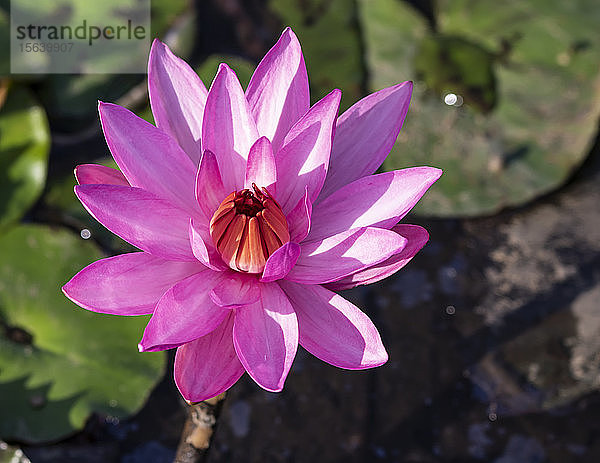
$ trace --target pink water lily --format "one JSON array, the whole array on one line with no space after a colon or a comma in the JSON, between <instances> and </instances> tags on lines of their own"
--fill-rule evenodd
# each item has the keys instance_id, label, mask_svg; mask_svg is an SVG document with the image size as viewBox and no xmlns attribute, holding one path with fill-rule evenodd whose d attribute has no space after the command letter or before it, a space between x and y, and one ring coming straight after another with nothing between
<instances>
[{"instance_id":1,"label":"pink water lily","mask_svg":"<svg viewBox=\"0 0 600 463\"><path fill-rule=\"evenodd\" d=\"M329 364L348 369L362 369L382 365L388 357L376 327L360 309L333 291L382 280L404 266L429 239L425 228L398 223L442 173L438 168L419 167L371 175L379 168L397 138L408 108L412 87L410 82L383 89L360 100L338 118L340 91L335 90L310 107L307 74L299 42L289 28L259 64L245 92L232 69L222 63L208 91L193 70L159 41L154 42L150 54L148 75L150 100L156 127L116 104L99 103L100 117L107 144L121 172L98 165L78 165L76 194L88 211L104 226L142 251L101 259L79 272L63 288L65 295L84 308L96 312L123 315L152 314L139 345L141 352L176 348L175 381L185 399L196 402L218 395L232 386L246 371L264 390L281 391L299 345Z\"/></svg>"}]
</instances>

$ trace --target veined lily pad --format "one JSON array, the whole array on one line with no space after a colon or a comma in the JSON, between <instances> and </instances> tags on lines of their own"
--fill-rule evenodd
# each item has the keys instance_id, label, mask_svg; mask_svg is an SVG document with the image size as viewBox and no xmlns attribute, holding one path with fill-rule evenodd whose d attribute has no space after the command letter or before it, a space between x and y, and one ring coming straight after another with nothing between
<instances>
[{"instance_id":1,"label":"veined lily pad","mask_svg":"<svg viewBox=\"0 0 600 463\"><path fill-rule=\"evenodd\" d=\"M600 10L593 0L563 2L559 0L505 1L439 0L436 4L435 14L436 32L429 27L427 19L405 2L397 0L359 0L360 21L363 27L371 91L406 80L415 80L415 86L410 109L399 139L384 166L387 170L416 165L433 165L444 169L445 174L419 203L417 212L435 216L476 215L493 213L503 207L520 205L561 185L587 155L595 134L600 113L600 35L597 31L600 20Z\"/></svg>"},{"instance_id":2,"label":"veined lily pad","mask_svg":"<svg viewBox=\"0 0 600 463\"><path fill-rule=\"evenodd\" d=\"M311 89L311 97L314 103L335 88L342 89L341 110L345 109L361 98L364 75L361 55L362 51L356 13L355 0L271 0L270 7L281 19L283 24L292 27L301 42L306 61Z\"/></svg>"},{"instance_id":3,"label":"veined lily pad","mask_svg":"<svg viewBox=\"0 0 600 463\"><path fill-rule=\"evenodd\" d=\"M81 428L91 412L98 412L117 417L125 417L135 412L142 406L150 391L164 373L165 354L139 354L136 347L146 321L145 317L118 317L87 312L68 301L59 288L82 267L101 257L99 250L91 242L86 242L67 231L30 225L15 227L0 237L0 375L0 438L29 442L38 442L59 439Z\"/></svg>"},{"instance_id":4,"label":"veined lily pad","mask_svg":"<svg viewBox=\"0 0 600 463\"><path fill-rule=\"evenodd\" d=\"M42 191L46 180L47 162L50 142L48 125L43 108L35 101L29 91L19 86L14 86L8 90L4 102L0 107L0 230L19 220L37 199Z\"/></svg>"}]
</instances>

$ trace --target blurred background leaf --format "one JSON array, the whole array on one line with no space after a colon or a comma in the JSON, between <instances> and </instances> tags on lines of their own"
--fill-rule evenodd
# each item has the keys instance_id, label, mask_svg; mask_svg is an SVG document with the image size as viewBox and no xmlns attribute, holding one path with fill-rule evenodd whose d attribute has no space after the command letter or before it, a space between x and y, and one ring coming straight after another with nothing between
<instances>
[{"instance_id":1,"label":"blurred background leaf","mask_svg":"<svg viewBox=\"0 0 600 463\"><path fill-rule=\"evenodd\" d=\"M597 32L600 14L597 2L586 0L563 2L559 0L543 1L440 0L436 2L430 19L406 2L395 0L359 0L361 22L363 26L370 90L376 90L404 80L415 80L415 86L409 113L399 139L385 165L387 170L416 165L430 164L445 169L445 174L417 206L416 212L434 216L471 216L493 213L504 207L521 205L561 185L587 155L596 133L600 106L600 76L597 64L600 60L600 36ZM459 99L456 105L444 103L447 94L455 94Z\"/></svg>"},{"instance_id":2,"label":"blurred background leaf","mask_svg":"<svg viewBox=\"0 0 600 463\"><path fill-rule=\"evenodd\" d=\"M0 435L5 439L33 442L53 440L63 437L80 428L93 411L117 417L128 416L139 409L164 372L164 353L140 355L136 347L148 317L121 317L98 314L82 310L64 297L59 288L84 266L103 256L92 242L83 240L66 231L37 225L21 225L0 236L0 348Z\"/></svg>"},{"instance_id":3,"label":"blurred background leaf","mask_svg":"<svg viewBox=\"0 0 600 463\"><path fill-rule=\"evenodd\" d=\"M0 82L0 102L0 231L20 219L38 198L44 187L46 179L47 162L50 145L50 137L48 125L43 107L38 104L28 89L15 85L11 88L2 90L2 80Z\"/></svg>"}]
</instances>

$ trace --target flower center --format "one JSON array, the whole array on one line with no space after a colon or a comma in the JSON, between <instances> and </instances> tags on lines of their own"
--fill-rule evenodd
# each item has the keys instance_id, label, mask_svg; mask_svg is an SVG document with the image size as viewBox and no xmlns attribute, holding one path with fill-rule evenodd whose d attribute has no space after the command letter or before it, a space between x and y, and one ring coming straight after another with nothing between
<instances>
[{"instance_id":1,"label":"flower center","mask_svg":"<svg viewBox=\"0 0 600 463\"><path fill-rule=\"evenodd\" d=\"M233 192L225 198L213 216L210 223L210 234L217 249L225 262L234 270L250 273L259 273L263 271L267 260L271 254L290 240L287 222L280 206L265 188L260 189L253 183L253 191L246 189L237 192Z\"/></svg>"}]
</instances>

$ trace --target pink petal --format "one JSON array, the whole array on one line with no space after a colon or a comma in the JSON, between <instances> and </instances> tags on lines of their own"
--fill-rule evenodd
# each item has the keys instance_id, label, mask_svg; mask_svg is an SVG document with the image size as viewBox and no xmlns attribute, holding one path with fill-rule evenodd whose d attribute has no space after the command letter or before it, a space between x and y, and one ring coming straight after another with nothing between
<instances>
[{"instance_id":1,"label":"pink petal","mask_svg":"<svg viewBox=\"0 0 600 463\"><path fill-rule=\"evenodd\" d=\"M305 194L305 189L308 188L310 202L314 201L322 188L327 172L334 126L337 115L341 94L340 90L334 90L314 105L290 130L284 140L282 148L276 153L277 177L277 198L285 213L289 212Z\"/></svg>"},{"instance_id":2,"label":"pink petal","mask_svg":"<svg viewBox=\"0 0 600 463\"><path fill-rule=\"evenodd\" d=\"M272 142L276 153L288 131L310 107L309 90L307 73L300 45L295 35L290 28L286 28L278 41L262 60L257 67L247 88L246 95L260 134L269 138Z\"/></svg>"},{"instance_id":3,"label":"pink petal","mask_svg":"<svg viewBox=\"0 0 600 463\"><path fill-rule=\"evenodd\" d=\"M110 184L115 185L130 186L129 184L121 172L112 168L95 164L85 164L79 165L75 168L75 174L78 184L82 185L85 184Z\"/></svg>"},{"instance_id":4,"label":"pink petal","mask_svg":"<svg viewBox=\"0 0 600 463\"><path fill-rule=\"evenodd\" d=\"M199 77L187 63L173 54L167 45L155 38L151 48L148 66L148 86L151 107L157 126L176 140L190 158L194 165L198 164L201 155L200 142L203 114L208 91Z\"/></svg>"},{"instance_id":5,"label":"pink petal","mask_svg":"<svg viewBox=\"0 0 600 463\"><path fill-rule=\"evenodd\" d=\"M442 173L440 169L429 167L414 167L361 178L342 188L321 202L313 205L311 232L306 239L315 241L341 232L353 228L369 226L374 226L384 228L391 228L409 212L432 184L439 178Z\"/></svg>"},{"instance_id":6,"label":"pink petal","mask_svg":"<svg viewBox=\"0 0 600 463\"><path fill-rule=\"evenodd\" d=\"M255 276L246 275L238 272L228 272L223 278L220 283L211 290L210 295L212 301L219 306L229 308L234 308L255 303L260 297L260 290Z\"/></svg>"},{"instance_id":7,"label":"pink petal","mask_svg":"<svg viewBox=\"0 0 600 463\"><path fill-rule=\"evenodd\" d=\"M290 303L281 289L274 283L261 284L261 299L255 303L235 310L235 318L233 332L234 347L241 362L248 373L260 386L269 391L276 392L281 391L297 350L298 336L298 329L296 316Z\"/></svg>"},{"instance_id":8,"label":"pink petal","mask_svg":"<svg viewBox=\"0 0 600 463\"><path fill-rule=\"evenodd\" d=\"M101 102L99 106L100 118L107 143L112 154L123 174L132 186L141 188L169 201L193 214L197 209L194 193L195 166L174 139L161 130L150 124L123 107L117 105Z\"/></svg>"},{"instance_id":9,"label":"pink petal","mask_svg":"<svg viewBox=\"0 0 600 463\"><path fill-rule=\"evenodd\" d=\"M178 348L175 358L174 376L177 387L185 399L192 402L199 402L216 396L224 392L237 382L244 372L244 368L238 359L233 346L232 332L233 328L233 313L212 332Z\"/></svg>"},{"instance_id":10,"label":"pink petal","mask_svg":"<svg viewBox=\"0 0 600 463\"><path fill-rule=\"evenodd\" d=\"M189 237L193 254L201 263L215 271L223 271L229 269L214 246L206 225L202 225L191 219L189 225Z\"/></svg>"},{"instance_id":11,"label":"pink petal","mask_svg":"<svg viewBox=\"0 0 600 463\"><path fill-rule=\"evenodd\" d=\"M243 91L235 73L226 64L221 64L209 91L205 108L206 116L203 121L202 136L203 151L207 149L213 152L217 159L225 189L229 191L235 191L244 186L246 162L250 148L259 137L255 122L251 114Z\"/></svg>"},{"instance_id":12,"label":"pink petal","mask_svg":"<svg viewBox=\"0 0 600 463\"><path fill-rule=\"evenodd\" d=\"M197 263L168 261L144 252L133 252L99 260L89 265L78 273L67 283L62 288L66 296L81 307L96 312L120 315L140 315L152 313L157 302L168 289L179 281L191 275L206 270L203 266Z\"/></svg>"},{"instance_id":13,"label":"pink petal","mask_svg":"<svg viewBox=\"0 0 600 463\"><path fill-rule=\"evenodd\" d=\"M168 349L192 341L209 333L218 327L228 314L228 310L214 304L210 297L210 291L220 282L221 274L208 269L204 271L193 275L181 281L169 289L158 302L153 315L147 325L142 339L139 345L140 351L155 351Z\"/></svg>"},{"instance_id":14,"label":"pink petal","mask_svg":"<svg viewBox=\"0 0 600 463\"><path fill-rule=\"evenodd\" d=\"M341 115L336 124L336 135L333 143L328 173L319 200L322 200L342 187L360 178L374 173L383 162L393 147L404 121L408 109L412 91L412 82L406 82L375 92L359 101Z\"/></svg>"},{"instance_id":15,"label":"pink petal","mask_svg":"<svg viewBox=\"0 0 600 463\"><path fill-rule=\"evenodd\" d=\"M299 342L309 352L323 361L338 367L348 369L362 369L374 367L381 365L389 359L382 342L379 333L369 318L355 306L337 294L317 285L301 285L285 281L278 282L289 298L298 317L299 333Z\"/></svg>"},{"instance_id":16,"label":"pink petal","mask_svg":"<svg viewBox=\"0 0 600 463\"><path fill-rule=\"evenodd\" d=\"M215 155L210 150L205 150L201 160L196 178L196 182L195 195L206 226L209 224L214 213L225 198L231 191L225 190Z\"/></svg>"},{"instance_id":17,"label":"pink petal","mask_svg":"<svg viewBox=\"0 0 600 463\"><path fill-rule=\"evenodd\" d=\"M359 285L364 285L373 283L381 280L395 273L407 264L426 243L429 238L428 232L423 228L417 225L399 224L391 229L408 240L405 248L383 261L368 268L347 276L337 281L327 284L328 288L335 291L353 288Z\"/></svg>"},{"instance_id":18,"label":"pink petal","mask_svg":"<svg viewBox=\"0 0 600 463\"><path fill-rule=\"evenodd\" d=\"M267 187L272 196L275 194L276 168L273 152L270 141L265 137L260 137L250 149L247 163L245 179L245 188L251 189L253 182L259 187Z\"/></svg>"},{"instance_id":19,"label":"pink petal","mask_svg":"<svg viewBox=\"0 0 600 463\"><path fill-rule=\"evenodd\" d=\"M308 192L308 188L305 188L305 196L299 200L297 204L286 216L289 228L289 232L291 241L301 243L306 237L310 230L311 224L312 204L309 199Z\"/></svg>"},{"instance_id":20,"label":"pink petal","mask_svg":"<svg viewBox=\"0 0 600 463\"><path fill-rule=\"evenodd\" d=\"M317 242L306 242L301 243L302 253L296 264L286 277L287 280L305 284L321 284L330 282L364 269L385 260L405 247L407 240L398 234L388 230L371 227L366 227L346 231Z\"/></svg>"},{"instance_id":21,"label":"pink petal","mask_svg":"<svg viewBox=\"0 0 600 463\"><path fill-rule=\"evenodd\" d=\"M76 194L88 212L108 229L129 243L149 253L168 260L195 260L189 243L188 234L189 218L187 214L167 201L139 188L111 185L81 185L74 188Z\"/></svg>"},{"instance_id":22,"label":"pink petal","mask_svg":"<svg viewBox=\"0 0 600 463\"><path fill-rule=\"evenodd\" d=\"M260 282L271 282L285 277L295 265L301 253L301 247L296 243L292 242L288 242L275 251L267 260Z\"/></svg>"}]
</instances>

